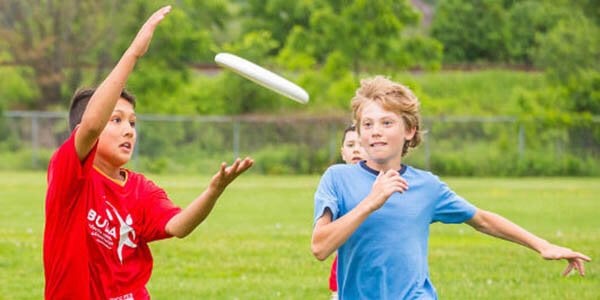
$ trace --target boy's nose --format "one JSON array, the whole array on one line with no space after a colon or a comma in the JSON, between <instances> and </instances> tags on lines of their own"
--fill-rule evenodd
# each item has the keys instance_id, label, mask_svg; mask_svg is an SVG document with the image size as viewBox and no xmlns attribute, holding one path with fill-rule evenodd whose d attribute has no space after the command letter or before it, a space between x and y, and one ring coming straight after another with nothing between
<instances>
[{"instance_id":1,"label":"boy's nose","mask_svg":"<svg viewBox=\"0 0 600 300\"><path fill-rule=\"evenodd\" d=\"M123 134L126 136L133 136L135 131L135 128L129 124L125 125L125 126Z\"/></svg>"},{"instance_id":2,"label":"boy's nose","mask_svg":"<svg viewBox=\"0 0 600 300\"><path fill-rule=\"evenodd\" d=\"M380 135L380 131L381 127L378 125L373 125L373 127L371 133L372 136L378 136Z\"/></svg>"}]
</instances>

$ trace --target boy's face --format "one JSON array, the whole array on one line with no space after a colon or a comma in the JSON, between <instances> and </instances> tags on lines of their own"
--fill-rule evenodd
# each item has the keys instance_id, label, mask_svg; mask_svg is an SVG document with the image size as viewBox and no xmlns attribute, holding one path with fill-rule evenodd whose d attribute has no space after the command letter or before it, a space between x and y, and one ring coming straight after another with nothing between
<instances>
[{"instance_id":1,"label":"boy's face","mask_svg":"<svg viewBox=\"0 0 600 300\"><path fill-rule=\"evenodd\" d=\"M366 153L360 143L358 135L356 131L348 131L345 135L343 144L341 148L341 154L342 158L347 164L351 164L356 163L366 158Z\"/></svg>"},{"instance_id":2,"label":"boy's face","mask_svg":"<svg viewBox=\"0 0 600 300\"><path fill-rule=\"evenodd\" d=\"M383 109L378 103L370 102L363 107L360 117L360 140L371 161L383 167L392 168L396 169L400 167L403 146L406 140L412 139L415 133L415 129L406 129L403 119L396 113Z\"/></svg>"},{"instance_id":3,"label":"boy's face","mask_svg":"<svg viewBox=\"0 0 600 300\"><path fill-rule=\"evenodd\" d=\"M115 167L120 167L127 163L131 158L136 142L136 132L135 128L136 118L134 108L126 99L119 99L107 124L99 137L97 151L96 159L101 160L101 164L106 164Z\"/></svg>"}]
</instances>

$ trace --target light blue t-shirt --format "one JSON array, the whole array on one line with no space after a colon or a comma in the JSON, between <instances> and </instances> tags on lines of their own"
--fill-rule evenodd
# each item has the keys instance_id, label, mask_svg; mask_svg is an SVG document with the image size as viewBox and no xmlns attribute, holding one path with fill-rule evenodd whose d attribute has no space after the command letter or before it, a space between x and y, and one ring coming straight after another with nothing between
<instances>
[{"instance_id":1,"label":"light blue t-shirt","mask_svg":"<svg viewBox=\"0 0 600 300\"><path fill-rule=\"evenodd\" d=\"M429 227L432 222L455 223L462 223L472 218L477 210L474 206L456 194L436 176L431 173L408 166L402 166L401 176L408 181L409 189L403 193L394 193L381 208L371 214L338 250L338 292L341 299L437 299L436 291L429 279L428 262L428 247ZM322 177L315 195L314 223L320 218L328 207L336 220L350 211L369 194L378 172L367 167L363 160L360 164L331 166Z\"/></svg>"}]
</instances>

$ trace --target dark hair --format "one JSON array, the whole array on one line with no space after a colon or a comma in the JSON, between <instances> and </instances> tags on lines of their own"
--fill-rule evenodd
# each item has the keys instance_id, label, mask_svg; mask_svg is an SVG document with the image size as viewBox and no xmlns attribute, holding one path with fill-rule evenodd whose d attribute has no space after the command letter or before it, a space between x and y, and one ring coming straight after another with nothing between
<instances>
[{"instance_id":1,"label":"dark hair","mask_svg":"<svg viewBox=\"0 0 600 300\"><path fill-rule=\"evenodd\" d=\"M72 132L79 123L80 123L84 112L90 100L96 89L94 88L88 88L84 89L80 89L75 92L71 100L69 111L69 127ZM136 100L134 95L127 91L124 88L121 92L120 97L128 101L135 109Z\"/></svg>"},{"instance_id":2,"label":"dark hair","mask_svg":"<svg viewBox=\"0 0 600 300\"><path fill-rule=\"evenodd\" d=\"M342 145L343 147L346 138L346 134L349 132L356 131L356 127L355 124L352 124L345 128L345 129L342 136Z\"/></svg>"}]
</instances>

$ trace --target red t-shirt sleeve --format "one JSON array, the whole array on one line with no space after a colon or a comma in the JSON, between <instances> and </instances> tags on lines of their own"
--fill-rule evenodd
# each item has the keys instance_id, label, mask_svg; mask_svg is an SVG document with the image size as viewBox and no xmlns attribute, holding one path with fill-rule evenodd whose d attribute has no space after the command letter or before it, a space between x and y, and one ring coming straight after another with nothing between
<instances>
[{"instance_id":1,"label":"red t-shirt sleeve","mask_svg":"<svg viewBox=\"0 0 600 300\"><path fill-rule=\"evenodd\" d=\"M165 230L167 222L174 216L182 210L172 202L168 197L165 191L149 180L145 179L144 178L146 194L142 201L144 216L144 231L142 235L147 242L172 237Z\"/></svg>"},{"instance_id":2,"label":"red t-shirt sleeve","mask_svg":"<svg viewBox=\"0 0 600 300\"><path fill-rule=\"evenodd\" d=\"M72 194L77 191L81 185L82 181L88 177L92 169L97 146L96 143L86 158L82 161L79 160L75 147L75 129L71 134L69 138L59 147L50 160L47 176L48 187L46 208L47 212L51 212L47 209L54 207L60 207L59 210L71 208L74 204Z\"/></svg>"}]
</instances>

